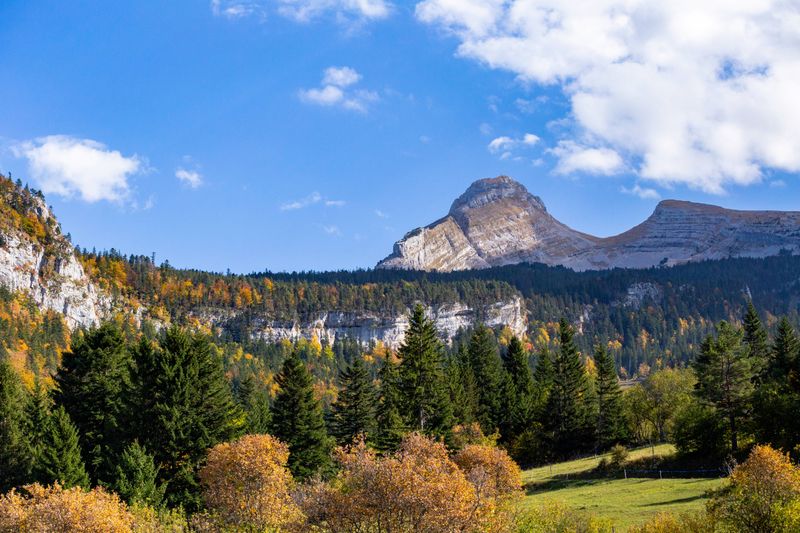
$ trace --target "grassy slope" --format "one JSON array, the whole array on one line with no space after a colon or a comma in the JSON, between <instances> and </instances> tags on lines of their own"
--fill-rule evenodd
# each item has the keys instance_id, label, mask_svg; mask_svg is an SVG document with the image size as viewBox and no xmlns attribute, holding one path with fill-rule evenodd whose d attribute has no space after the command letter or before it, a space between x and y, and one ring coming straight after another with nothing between
<instances>
[{"instance_id":1,"label":"grassy slope","mask_svg":"<svg viewBox=\"0 0 800 533\"><path fill-rule=\"evenodd\" d=\"M702 478L676 479L563 479L569 474L575 474L594 468L603 456L561 463L525 471L523 477L527 490L524 505L533 505L549 500L560 501L573 508L611 519L615 526L623 529L639 523L660 512L684 513L701 509L706 500L705 494L708 490L720 487L724 480ZM651 454L666 455L673 453L674 449L669 445L660 445L653 449L648 447L632 451L628 459L640 458Z\"/></svg>"}]
</instances>

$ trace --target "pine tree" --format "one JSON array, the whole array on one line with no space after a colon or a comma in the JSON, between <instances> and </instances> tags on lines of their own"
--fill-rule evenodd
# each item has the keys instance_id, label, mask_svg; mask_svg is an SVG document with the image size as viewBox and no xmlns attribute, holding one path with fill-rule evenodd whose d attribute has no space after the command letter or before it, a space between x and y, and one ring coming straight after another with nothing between
<instances>
[{"instance_id":1,"label":"pine tree","mask_svg":"<svg viewBox=\"0 0 800 533\"><path fill-rule=\"evenodd\" d=\"M47 424L44 434L41 452L34 468L34 477L41 482L47 484L58 482L65 488L76 487L89 488L89 478L82 460L78 432L65 409L60 405L52 412Z\"/></svg>"},{"instance_id":2,"label":"pine tree","mask_svg":"<svg viewBox=\"0 0 800 533\"><path fill-rule=\"evenodd\" d=\"M404 341L397 354L400 358L399 387L401 402L401 414L410 429L438 436L448 436L452 428L452 411L444 375L442 356L442 348L433 322L425 317L423 306L418 304L411 314Z\"/></svg>"},{"instance_id":3,"label":"pine tree","mask_svg":"<svg viewBox=\"0 0 800 533\"><path fill-rule=\"evenodd\" d=\"M24 482L30 468L30 456L25 436L25 423L24 410L26 399L24 387L19 377L13 368L6 360L0 359L0 490L4 492L13 487Z\"/></svg>"},{"instance_id":4,"label":"pine tree","mask_svg":"<svg viewBox=\"0 0 800 533\"><path fill-rule=\"evenodd\" d=\"M743 325L744 333L743 342L749 349L755 375L756 381L760 381L764 379L769 366L770 352L768 344L768 336L755 307L751 300L748 303Z\"/></svg>"},{"instance_id":5,"label":"pine tree","mask_svg":"<svg viewBox=\"0 0 800 533\"><path fill-rule=\"evenodd\" d=\"M511 429L514 435L520 434L534 422L536 414L535 407L535 386L528 359L528 355L521 341L515 335L509 342L507 352L504 359L504 363L511 387L512 396L509 414L512 418Z\"/></svg>"},{"instance_id":6,"label":"pine tree","mask_svg":"<svg viewBox=\"0 0 800 533\"><path fill-rule=\"evenodd\" d=\"M727 423L732 454L738 452L738 436L742 419L749 414L753 390L752 382L754 374L749 349L743 343L743 332L724 321L718 325L716 340L710 337L702 344L701 352L693 364L698 381L696 386L699 397L717 410Z\"/></svg>"},{"instance_id":7,"label":"pine tree","mask_svg":"<svg viewBox=\"0 0 800 533\"><path fill-rule=\"evenodd\" d=\"M553 376L547 402L545 425L555 453L559 456L565 457L571 455L585 447L587 439L588 416L585 401L587 386L587 380L580 354L575 344L573 328L562 318L560 322L560 348L553 361Z\"/></svg>"},{"instance_id":8,"label":"pine tree","mask_svg":"<svg viewBox=\"0 0 800 533\"><path fill-rule=\"evenodd\" d=\"M786 317L782 317L780 321L772 348L771 361L772 376L774 380L785 383L789 381L793 370L796 371L798 360L800 357L800 340L790 322Z\"/></svg>"},{"instance_id":9,"label":"pine tree","mask_svg":"<svg viewBox=\"0 0 800 533\"><path fill-rule=\"evenodd\" d=\"M197 471L208 449L239 434L243 417L224 375L221 361L206 338L200 335L192 335L176 326L166 331L158 346L147 340L140 341L135 352L135 369L129 404L135 411L131 416L136 421L134 438L154 455L155 464L159 466L159 484L166 484L166 500L171 505L182 505L188 510L196 510L201 504Z\"/></svg>"},{"instance_id":10,"label":"pine tree","mask_svg":"<svg viewBox=\"0 0 800 533\"><path fill-rule=\"evenodd\" d=\"M468 350L470 365L473 371L476 382L480 384L477 390L478 394L478 407L477 418L484 433L489 434L494 432L500 427L505 415L504 406L504 400L508 394L505 388L505 373L492 331L482 324L476 328L471 337Z\"/></svg>"},{"instance_id":11,"label":"pine tree","mask_svg":"<svg viewBox=\"0 0 800 533\"><path fill-rule=\"evenodd\" d=\"M294 476L300 479L306 479L321 471L326 470L329 465L329 454L332 443L326 432L321 405L314 396L313 379L296 350L285 360L280 373L275 377L280 389L274 401L271 434L288 445L290 454L288 464L289 468Z\"/></svg>"},{"instance_id":12,"label":"pine tree","mask_svg":"<svg viewBox=\"0 0 800 533\"><path fill-rule=\"evenodd\" d=\"M113 477L113 462L125 446L124 392L129 379L131 360L122 332L114 323L106 323L78 338L64 355L61 368L56 376L57 385L55 399L57 405L63 406L81 435L82 453L92 481L110 481Z\"/></svg>"},{"instance_id":13,"label":"pine tree","mask_svg":"<svg viewBox=\"0 0 800 533\"><path fill-rule=\"evenodd\" d=\"M356 357L351 365L341 375L342 389L332 407L330 427L332 436L334 436L339 444L350 444L360 435L372 441L374 437L376 428L376 406L377 394L366 367L361 357Z\"/></svg>"},{"instance_id":14,"label":"pine tree","mask_svg":"<svg viewBox=\"0 0 800 533\"><path fill-rule=\"evenodd\" d=\"M263 387L259 387L254 376L251 372L242 381L237 391L237 399L246 417L244 432L248 434L263 434L268 433L271 420L270 403L269 392Z\"/></svg>"},{"instance_id":15,"label":"pine tree","mask_svg":"<svg viewBox=\"0 0 800 533\"><path fill-rule=\"evenodd\" d=\"M399 365L387 358L379 372L380 385L379 392L379 399L376 416L377 426L375 441L375 447L382 452L394 452L398 448L407 429L400 413L401 399L399 389Z\"/></svg>"},{"instance_id":16,"label":"pine tree","mask_svg":"<svg viewBox=\"0 0 800 533\"><path fill-rule=\"evenodd\" d=\"M622 399L622 393L613 359L602 345L598 345L595 350L595 361L597 368L596 388L597 406L597 443L599 448L603 450L614 444L620 443L625 440L625 426Z\"/></svg>"},{"instance_id":17,"label":"pine tree","mask_svg":"<svg viewBox=\"0 0 800 533\"><path fill-rule=\"evenodd\" d=\"M123 452L116 466L116 474L112 489L124 500L130 504L140 504L158 508L161 505L166 487L158 482L158 469L154 463L153 456L147 453L145 449L135 440Z\"/></svg>"}]
</instances>

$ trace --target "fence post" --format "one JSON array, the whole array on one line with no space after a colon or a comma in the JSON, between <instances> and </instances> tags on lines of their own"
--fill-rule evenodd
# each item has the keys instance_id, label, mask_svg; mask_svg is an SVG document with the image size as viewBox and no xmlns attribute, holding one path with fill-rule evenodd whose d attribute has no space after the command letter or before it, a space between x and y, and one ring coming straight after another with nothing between
<instances>
[{"instance_id":1,"label":"fence post","mask_svg":"<svg viewBox=\"0 0 800 533\"><path fill-rule=\"evenodd\" d=\"M659 479L663 479L662 472L663 471L659 470Z\"/></svg>"},{"instance_id":2,"label":"fence post","mask_svg":"<svg viewBox=\"0 0 800 533\"><path fill-rule=\"evenodd\" d=\"M627 480L628 479L627 474L627 470L625 467L624 472L624 478Z\"/></svg>"}]
</instances>

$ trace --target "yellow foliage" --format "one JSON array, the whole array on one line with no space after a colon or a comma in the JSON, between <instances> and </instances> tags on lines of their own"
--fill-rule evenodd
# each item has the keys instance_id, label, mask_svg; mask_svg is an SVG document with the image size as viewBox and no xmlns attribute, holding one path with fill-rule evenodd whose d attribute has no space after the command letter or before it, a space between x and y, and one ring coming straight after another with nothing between
<instances>
[{"instance_id":1,"label":"yellow foliage","mask_svg":"<svg viewBox=\"0 0 800 533\"><path fill-rule=\"evenodd\" d=\"M126 505L114 494L107 492L100 487L87 492L79 488L64 489L57 484L49 488L34 484L23 487L23 494L13 490L0 498L0 532L45 532L54 531L65 532L108 533L128 533L133 531L134 520Z\"/></svg>"},{"instance_id":2,"label":"yellow foliage","mask_svg":"<svg viewBox=\"0 0 800 533\"><path fill-rule=\"evenodd\" d=\"M466 446L454 456L454 461L476 489L479 498L498 498L519 495L522 488L521 470L504 449L492 446L472 444Z\"/></svg>"},{"instance_id":3,"label":"yellow foliage","mask_svg":"<svg viewBox=\"0 0 800 533\"><path fill-rule=\"evenodd\" d=\"M289 454L288 446L268 435L247 435L236 441L217 445L209 451L207 463L199 473L205 502L225 523L239 527L253 527L263 529L280 528L299 521L303 516L292 498L290 492L294 484L291 474L286 466Z\"/></svg>"}]
</instances>

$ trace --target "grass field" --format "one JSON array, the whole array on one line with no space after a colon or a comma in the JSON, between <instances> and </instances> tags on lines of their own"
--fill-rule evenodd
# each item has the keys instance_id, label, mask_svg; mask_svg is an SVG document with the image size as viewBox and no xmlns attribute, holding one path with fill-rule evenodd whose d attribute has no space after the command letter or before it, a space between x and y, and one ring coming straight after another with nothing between
<instances>
[{"instance_id":1,"label":"grass field","mask_svg":"<svg viewBox=\"0 0 800 533\"><path fill-rule=\"evenodd\" d=\"M549 500L562 502L574 509L611 519L614 525L622 531L628 527L642 522L660 512L682 513L701 509L705 503L707 491L721 486L724 480L713 478L653 479L640 478L618 479L568 479L567 476L581 473L596 467L603 455L527 470L522 475L528 492L523 505L535 505ZM629 460L655 455L669 455L675 452L669 444L630 451Z\"/></svg>"}]
</instances>

